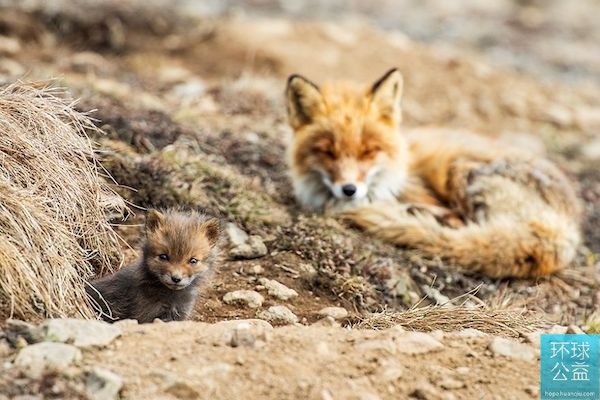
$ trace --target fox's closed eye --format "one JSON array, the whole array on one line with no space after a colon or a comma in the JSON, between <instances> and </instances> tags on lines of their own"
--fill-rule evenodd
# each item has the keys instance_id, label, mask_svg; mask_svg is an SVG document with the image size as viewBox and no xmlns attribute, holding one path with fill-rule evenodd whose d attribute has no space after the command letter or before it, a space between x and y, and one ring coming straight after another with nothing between
<instances>
[{"instance_id":1,"label":"fox's closed eye","mask_svg":"<svg viewBox=\"0 0 600 400\"><path fill-rule=\"evenodd\" d=\"M374 147L370 147L363 150L361 154L361 157L366 158L372 157L376 155L380 150L381 152L381 148L377 146L372 146Z\"/></svg>"}]
</instances>

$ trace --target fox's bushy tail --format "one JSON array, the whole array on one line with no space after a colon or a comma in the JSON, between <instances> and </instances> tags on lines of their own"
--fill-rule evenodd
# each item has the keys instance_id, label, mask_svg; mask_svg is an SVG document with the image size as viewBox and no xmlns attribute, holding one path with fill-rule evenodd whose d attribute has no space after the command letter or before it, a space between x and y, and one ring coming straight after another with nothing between
<instances>
[{"instance_id":1,"label":"fox's bushy tail","mask_svg":"<svg viewBox=\"0 0 600 400\"><path fill-rule=\"evenodd\" d=\"M579 226L573 219L550 208L527 220L520 220L509 214L495 216L481 223L470 222L463 227L453 228L441 225L434 217L428 214L408 212L406 207L399 204L386 204L355 209L343 212L342 216L380 238L400 246L415 249L427 256L436 256L469 272L477 272L493 278L508 277L517 277L524 278L548 275L565 267L574 259L580 240Z\"/></svg>"}]
</instances>

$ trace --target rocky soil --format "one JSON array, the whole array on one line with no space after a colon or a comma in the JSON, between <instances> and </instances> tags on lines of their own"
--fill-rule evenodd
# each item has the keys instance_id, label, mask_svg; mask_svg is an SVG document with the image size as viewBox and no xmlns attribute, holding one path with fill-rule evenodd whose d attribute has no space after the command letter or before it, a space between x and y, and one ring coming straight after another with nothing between
<instances>
[{"instance_id":1,"label":"rocky soil","mask_svg":"<svg viewBox=\"0 0 600 400\"><path fill-rule=\"evenodd\" d=\"M513 62L498 62L480 45L455 41L448 32L427 38L410 30L418 25L387 24L350 15L331 22L325 9L316 21L283 19L271 2L247 2L234 13L194 8L183 16L167 1L4 1L0 1L0 82L53 78L79 100L78 108L91 112L106 135L94 135L100 161L114 180L116 190L131 203L131 217L117 223L127 262L136 258L144 207L178 206L204 209L224 219L227 239L218 268L205 279L192 322L141 324L126 322L114 325L118 335L103 343L81 344L78 326L65 334L48 334L47 329L5 321L0 346L0 393L8 398L31 395L40 398L130 398L391 399L536 398L539 376L536 334L545 331L599 332L600 297L597 292L600 276L600 100L595 61L580 56L565 76L555 62L545 61L539 40L549 34L556 42L569 36L590 55L594 48L573 21L534 2L502 2L505 11L441 10L441 2L427 2L425 9L413 4L402 21L421 15L421 29L432 33L440 20L430 18L433 8L462 33L480 26L480 37L507 30L533 48L525 52L536 61L510 56L525 73L504 68ZM474 130L546 154L577 182L585 211L583 226L585 241L573 266L555 276L536 280L497 280L462 274L459 268L375 241L331 218L304 214L295 206L286 174L285 149L288 130L282 94L287 76L297 71L318 82L336 77L372 82L392 66L399 66L405 77L404 117L407 127L429 124ZM472 15L483 15L503 29L472 21ZM111 329L83 324L84 336ZM594 36L595 28L583 21L579 27ZM9 308L1 310L2 320L11 316ZM495 14L514 24L498 23ZM406 33L434 43L419 42ZM259 3L270 5L266 13Z\"/></svg>"},{"instance_id":2,"label":"rocky soil","mask_svg":"<svg viewBox=\"0 0 600 400\"><path fill-rule=\"evenodd\" d=\"M319 399L452 399L483 398L498 399L537 398L539 394L539 331L527 334L521 341L488 334L473 328L450 332L435 330L428 333L408 331L399 326L383 330L343 329L331 318L309 326L299 324L277 328L261 319L226 321L210 324L192 321L138 325L136 321L127 320L111 325L96 321L68 320L51 320L37 326L9 319L1 352L6 361L0 379L0 398L43 398L140 399ZM566 332L573 328L554 326L551 332Z\"/></svg>"}]
</instances>

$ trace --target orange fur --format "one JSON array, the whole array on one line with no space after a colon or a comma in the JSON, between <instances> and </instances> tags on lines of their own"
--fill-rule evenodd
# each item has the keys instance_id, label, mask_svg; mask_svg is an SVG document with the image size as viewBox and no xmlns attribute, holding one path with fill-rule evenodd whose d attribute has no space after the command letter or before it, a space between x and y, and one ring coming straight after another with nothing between
<instances>
[{"instance_id":1,"label":"orange fur","mask_svg":"<svg viewBox=\"0 0 600 400\"><path fill-rule=\"evenodd\" d=\"M510 148L467 132L431 128L400 132L402 78L398 70L392 70L366 90L350 84L332 83L320 87L298 75L290 76L286 92L289 119L294 135L288 149L290 172L297 200L306 210L337 212L376 235L399 245L417 249L431 256L439 256L469 271L480 272L493 277L513 276L528 277L545 275L563 268L573 260L580 241L578 201L571 183L553 164L519 149Z\"/></svg>"}]
</instances>

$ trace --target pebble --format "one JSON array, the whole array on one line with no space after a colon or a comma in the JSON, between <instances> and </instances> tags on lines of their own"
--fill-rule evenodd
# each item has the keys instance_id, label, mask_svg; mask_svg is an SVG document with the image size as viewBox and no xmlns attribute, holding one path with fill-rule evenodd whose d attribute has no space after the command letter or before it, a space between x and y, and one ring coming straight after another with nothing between
<instances>
[{"instance_id":1,"label":"pebble","mask_svg":"<svg viewBox=\"0 0 600 400\"><path fill-rule=\"evenodd\" d=\"M464 382L460 380L448 377L443 379L439 382L439 386L447 390L452 390L464 388L466 386Z\"/></svg>"},{"instance_id":2,"label":"pebble","mask_svg":"<svg viewBox=\"0 0 600 400\"><path fill-rule=\"evenodd\" d=\"M283 300L289 300L290 298L297 297L298 293L294 290L286 286L275 280L271 280L266 278L260 278L259 283L266 288L269 295L278 299Z\"/></svg>"},{"instance_id":3,"label":"pebble","mask_svg":"<svg viewBox=\"0 0 600 400\"><path fill-rule=\"evenodd\" d=\"M30 344L39 342L43 340L43 336L39 329L36 326L21 320L11 319L6 320L6 335L7 339L13 346L17 347L17 342L25 341L25 346L28 342Z\"/></svg>"},{"instance_id":4,"label":"pebble","mask_svg":"<svg viewBox=\"0 0 600 400\"><path fill-rule=\"evenodd\" d=\"M15 360L15 365L23 369L27 376L34 378L38 378L42 376L44 371L48 369L64 369L73 362L81 359L81 352L77 347L61 343L47 342L42 342L25 347L20 350Z\"/></svg>"},{"instance_id":5,"label":"pebble","mask_svg":"<svg viewBox=\"0 0 600 400\"><path fill-rule=\"evenodd\" d=\"M511 358L525 360L523 361L535 362L537 359L537 351L531 346L501 337L495 337L488 346L488 349L495 355L499 355Z\"/></svg>"},{"instance_id":6,"label":"pebble","mask_svg":"<svg viewBox=\"0 0 600 400\"><path fill-rule=\"evenodd\" d=\"M419 354L432 352L442 350L443 346L440 342L428 334L420 332L406 332L396 337L396 344L399 352L407 354Z\"/></svg>"},{"instance_id":7,"label":"pebble","mask_svg":"<svg viewBox=\"0 0 600 400\"><path fill-rule=\"evenodd\" d=\"M114 339L121 335L122 331L120 325L110 324L103 321L93 320L71 319L51 319L43 322L39 328L44 336L45 340L66 343L70 343L80 348L95 347L104 347L111 343Z\"/></svg>"},{"instance_id":8,"label":"pebble","mask_svg":"<svg viewBox=\"0 0 600 400\"><path fill-rule=\"evenodd\" d=\"M325 317L329 316L336 320L343 319L347 317L349 313L348 312L345 308L341 307L335 307L331 306L333 307L325 307L318 311L318 315Z\"/></svg>"},{"instance_id":9,"label":"pebble","mask_svg":"<svg viewBox=\"0 0 600 400\"><path fill-rule=\"evenodd\" d=\"M256 235L252 235L248 237L247 242L234 247L229 250L229 256L234 259L252 259L262 257L266 255L268 251L261 237Z\"/></svg>"},{"instance_id":10,"label":"pebble","mask_svg":"<svg viewBox=\"0 0 600 400\"><path fill-rule=\"evenodd\" d=\"M567 334L585 334L585 333L581 328L576 325L569 325L567 329Z\"/></svg>"},{"instance_id":11,"label":"pebble","mask_svg":"<svg viewBox=\"0 0 600 400\"><path fill-rule=\"evenodd\" d=\"M284 306L271 306L267 310L261 311L258 315L259 318L270 322L288 324L298 323L298 317L290 310Z\"/></svg>"},{"instance_id":12,"label":"pebble","mask_svg":"<svg viewBox=\"0 0 600 400\"><path fill-rule=\"evenodd\" d=\"M223 301L227 304L233 305L234 304L241 304L246 306L250 308L257 308L261 307L264 301L264 297L259 293L255 291L251 290L239 290L226 293L223 298Z\"/></svg>"},{"instance_id":13,"label":"pebble","mask_svg":"<svg viewBox=\"0 0 600 400\"><path fill-rule=\"evenodd\" d=\"M568 329L568 326L554 325L549 329L548 334L566 334Z\"/></svg>"},{"instance_id":14,"label":"pebble","mask_svg":"<svg viewBox=\"0 0 600 400\"><path fill-rule=\"evenodd\" d=\"M110 400L117 399L120 391L123 385L123 379L108 369L96 367L91 370L87 376L85 383L88 396L93 400Z\"/></svg>"},{"instance_id":15,"label":"pebble","mask_svg":"<svg viewBox=\"0 0 600 400\"><path fill-rule=\"evenodd\" d=\"M230 222L225 225L225 232L229 241L232 246L238 246L246 243L248 239L248 234L243 230L233 223Z\"/></svg>"},{"instance_id":16,"label":"pebble","mask_svg":"<svg viewBox=\"0 0 600 400\"><path fill-rule=\"evenodd\" d=\"M234 326L225 333L226 343L232 347L263 347L271 338L273 327L268 322L260 320L241 320L236 322L235 326Z\"/></svg>"},{"instance_id":17,"label":"pebble","mask_svg":"<svg viewBox=\"0 0 600 400\"><path fill-rule=\"evenodd\" d=\"M197 390L192 387L187 383L182 381L177 381L172 384L168 386L165 390L166 393L171 395L178 399L187 400L192 400L201 398L200 394Z\"/></svg>"},{"instance_id":18,"label":"pebble","mask_svg":"<svg viewBox=\"0 0 600 400\"><path fill-rule=\"evenodd\" d=\"M534 346L539 348L541 339L540 334L541 336L541 332L537 331L533 331L535 332L530 332L524 335L525 340L527 343L531 343Z\"/></svg>"}]
</instances>

